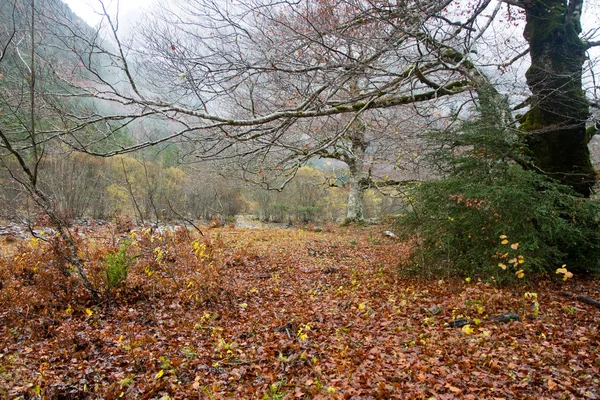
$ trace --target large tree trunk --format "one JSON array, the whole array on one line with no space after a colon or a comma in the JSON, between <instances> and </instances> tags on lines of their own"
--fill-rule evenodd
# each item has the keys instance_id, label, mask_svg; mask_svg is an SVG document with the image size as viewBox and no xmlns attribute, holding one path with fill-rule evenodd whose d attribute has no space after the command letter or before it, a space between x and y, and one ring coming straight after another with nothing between
<instances>
[{"instance_id":1,"label":"large tree trunk","mask_svg":"<svg viewBox=\"0 0 600 400\"><path fill-rule=\"evenodd\" d=\"M360 173L354 173L351 171L349 175L349 189L348 204L346 218L346 223L355 222L360 222L364 221L364 197L363 199L364 189L362 186Z\"/></svg>"},{"instance_id":2,"label":"large tree trunk","mask_svg":"<svg viewBox=\"0 0 600 400\"><path fill-rule=\"evenodd\" d=\"M588 197L596 180L595 172L591 164L585 123L589 115L589 106L582 88L582 67L586 57L586 47L579 35L581 31L580 19L583 0L571 0L567 5L567 0L524 0L518 3L526 10L526 25L524 35L530 46L531 65L526 74L527 83L532 93L530 110L520 119L521 129L530 133L528 143L535 165L543 172L571 186L578 192Z\"/></svg>"},{"instance_id":3,"label":"large tree trunk","mask_svg":"<svg viewBox=\"0 0 600 400\"><path fill-rule=\"evenodd\" d=\"M368 174L364 169L364 164L365 152L368 145L365 139L366 125L359 117L351 128L350 139L350 151L346 154L345 161L349 168L349 191L348 204L345 223L360 222L364 222L364 191L368 188L369 182L369 178Z\"/></svg>"}]
</instances>

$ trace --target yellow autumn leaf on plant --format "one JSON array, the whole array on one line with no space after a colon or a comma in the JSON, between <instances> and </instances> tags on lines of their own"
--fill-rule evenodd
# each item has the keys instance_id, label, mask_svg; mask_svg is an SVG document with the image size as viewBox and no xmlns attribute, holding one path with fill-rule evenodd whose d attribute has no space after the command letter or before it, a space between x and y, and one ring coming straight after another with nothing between
<instances>
[{"instance_id":1,"label":"yellow autumn leaf on plant","mask_svg":"<svg viewBox=\"0 0 600 400\"><path fill-rule=\"evenodd\" d=\"M524 272L522 269L516 272L515 273L519 279L522 279L524 276Z\"/></svg>"},{"instance_id":2,"label":"yellow autumn leaf on plant","mask_svg":"<svg viewBox=\"0 0 600 400\"><path fill-rule=\"evenodd\" d=\"M164 370L161 369L155 376L155 380L158 379L160 379L164 374Z\"/></svg>"},{"instance_id":3,"label":"yellow autumn leaf on plant","mask_svg":"<svg viewBox=\"0 0 600 400\"><path fill-rule=\"evenodd\" d=\"M465 325L460 329L467 335L469 335L473 333L474 329L468 324L466 325Z\"/></svg>"},{"instance_id":4,"label":"yellow autumn leaf on plant","mask_svg":"<svg viewBox=\"0 0 600 400\"><path fill-rule=\"evenodd\" d=\"M156 257L156 261L159 262L162 258L164 253L160 247L156 247L153 251Z\"/></svg>"},{"instance_id":5,"label":"yellow autumn leaf on plant","mask_svg":"<svg viewBox=\"0 0 600 400\"><path fill-rule=\"evenodd\" d=\"M508 244L508 240L504 239L505 240L502 240L501 244L505 245Z\"/></svg>"},{"instance_id":6,"label":"yellow autumn leaf on plant","mask_svg":"<svg viewBox=\"0 0 600 400\"><path fill-rule=\"evenodd\" d=\"M561 268L559 268L556 270L556 274L564 274L563 279L565 281L573 277L573 274L566 269L566 264L563 264Z\"/></svg>"},{"instance_id":7,"label":"yellow autumn leaf on plant","mask_svg":"<svg viewBox=\"0 0 600 400\"><path fill-rule=\"evenodd\" d=\"M539 303L536 301L534 301L532 305L532 307L533 317L536 318L539 316Z\"/></svg>"},{"instance_id":8,"label":"yellow autumn leaf on plant","mask_svg":"<svg viewBox=\"0 0 600 400\"><path fill-rule=\"evenodd\" d=\"M517 241L515 244L514 242L511 246L511 249L516 250L518 249L519 245L519 244Z\"/></svg>"}]
</instances>

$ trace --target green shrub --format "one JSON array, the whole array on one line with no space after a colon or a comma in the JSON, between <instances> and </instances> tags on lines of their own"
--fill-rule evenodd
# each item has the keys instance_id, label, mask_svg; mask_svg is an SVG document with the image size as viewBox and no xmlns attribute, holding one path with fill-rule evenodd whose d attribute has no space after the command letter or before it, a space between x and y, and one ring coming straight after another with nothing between
<instances>
[{"instance_id":1,"label":"green shrub","mask_svg":"<svg viewBox=\"0 0 600 400\"><path fill-rule=\"evenodd\" d=\"M462 132L443 135L437 133L436 141L443 150L431 155L433 159L441 168L442 179L421 183L410 188L407 211L400 220L401 231L416 239L417 247L413 259L413 267L424 273L494 276L498 280L523 277L533 273L553 272L564 264L573 272L600 272L600 205L598 201L582 198L570 188L530 169L518 132L501 131L480 121L464 126Z\"/></svg>"},{"instance_id":2,"label":"green shrub","mask_svg":"<svg viewBox=\"0 0 600 400\"><path fill-rule=\"evenodd\" d=\"M104 260L105 264L105 280L107 291L109 291L123 283L127 278L132 261L135 259L135 256L132 257L127 255L127 251L131 245L131 241L124 241L121 245L119 250L111 253L107 254Z\"/></svg>"}]
</instances>

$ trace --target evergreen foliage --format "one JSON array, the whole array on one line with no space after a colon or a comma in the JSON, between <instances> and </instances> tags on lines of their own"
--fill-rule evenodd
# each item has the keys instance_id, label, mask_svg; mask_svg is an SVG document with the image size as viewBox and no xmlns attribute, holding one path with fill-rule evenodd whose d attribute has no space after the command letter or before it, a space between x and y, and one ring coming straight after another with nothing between
<instances>
[{"instance_id":1,"label":"evergreen foliage","mask_svg":"<svg viewBox=\"0 0 600 400\"><path fill-rule=\"evenodd\" d=\"M409 206L402 222L406 233L416 237L419 245L413 260L421 272L433 273L494 276L497 280L516 279L532 274L547 272L553 274L564 263L571 272L600 272L600 205L597 201L583 198L570 187L559 183L535 170L527 158L523 137L520 132L506 127L492 108L481 111L482 119L464 124L459 132L436 132L430 137L440 150L431 154L431 161L440 168L440 179L415 185L409 198Z\"/></svg>"},{"instance_id":2,"label":"evergreen foliage","mask_svg":"<svg viewBox=\"0 0 600 400\"><path fill-rule=\"evenodd\" d=\"M121 244L120 250L107 254L104 261L105 263L106 287L108 291L117 287L124 282L127 278L132 261L136 258L135 256L131 257L126 254L131 245L131 241L126 241Z\"/></svg>"}]
</instances>

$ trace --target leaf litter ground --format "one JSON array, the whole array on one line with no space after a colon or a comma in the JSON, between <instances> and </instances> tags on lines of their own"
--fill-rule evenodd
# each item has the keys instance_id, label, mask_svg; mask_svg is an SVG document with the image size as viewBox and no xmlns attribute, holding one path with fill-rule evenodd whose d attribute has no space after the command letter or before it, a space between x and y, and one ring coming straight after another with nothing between
<instances>
[{"instance_id":1,"label":"leaf litter ground","mask_svg":"<svg viewBox=\"0 0 600 400\"><path fill-rule=\"evenodd\" d=\"M106 399L127 398L152 399L225 398L248 399L451 399L596 398L600 397L599 310L557 293L566 291L598 298L598 280L564 282L550 278L534 284L497 287L474 278L469 282L453 278L420 279L403 275L400 265L407 260L411 249L406 243L382 235L383 227L362 228L338 228L323 232L276 229L250 230L222 228L210 230L204 238L181 234L152 235L149 231L130 236L137 242L131 251L139 254L124 284L110 296L110 303L93 304L82 295L57 295L62 289L42 290L50 279L41 272L49 250L36 242L19 245L3 258L0 292L3 308L0 314L0 396L4 398ZM85 241L90 275L106 251L102 239ZM485 318L511 311L518 314L522 320L499 325ZM536 292L540 310L537 318L530 319L532 300L523 295ZM449 328L446 324L456 318L469 318L468 328ZM101 273L97 273L97 284L102 284Z\"/></svg>"}]
</instances>

